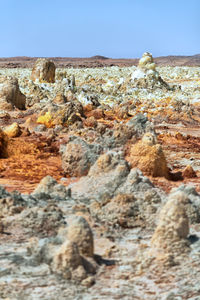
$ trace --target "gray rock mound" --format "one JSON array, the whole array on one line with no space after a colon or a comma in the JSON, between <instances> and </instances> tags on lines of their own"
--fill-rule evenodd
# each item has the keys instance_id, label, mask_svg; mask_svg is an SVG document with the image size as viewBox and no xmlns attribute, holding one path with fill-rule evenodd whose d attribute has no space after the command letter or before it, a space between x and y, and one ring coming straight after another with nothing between
<instances>
[{"instance_id":1,"label":"gray rock mound","mask_svg":"<svg viewBox=\"0 0 200 300\"><path fill-rule=\"evenodd\" d=\"M27 233L31 236L37 236L41 237L54 236L57 234L57 231L61 226L65 226L66 224L62 211L54 204L48 204L47 206L43 207L34 207L25 209L19 216L19 217L16 221L20 223L24 228L26 233Z\"/></svg>"},{"instance_id":2,"label":"gray rock mound","mask_svg":"<svg viewBox=\"0 0 200 300\"><path fill-rule=\"evenodd\" d=\"M111 197L115 192L118 187L123 183L127 176L129 172L129 167L127 162L122 158L120 154L110 151L105 154L101 155L95 163L91 168L87 176L83 177L76 183L71 186L72 193L72 197L75 199L83 200L87 202L94 200L98 200Z\"/></svg>"},{"instance_id":3,"label":"gray rock mound","mask_svg":"<svg viewBox=\"0 0 200 300\"><path fill-rule=\"evenodd\" d=\"M186 212L185 205L188 201L187 197L184 193L179 191L180 192L170 194L167 202L164 206L160 212L158 225L155 231L151 240L151 249L150 253L153 253L156 257L157 260L167 260L170 256L175 258L189 251L189 242L187 239L189 232L189 220Z\"/></svg>"},{"instance_id":4,"label":"gray rock mound","mask_svg":"<svg viewBox=\"0 0 200 300\"><path fill-rule=\"evenodd\" d=\"M0 217L12 216L13 215L19 213L25 208L27 204L25 200L22 197L20 193L16 192L10 193L6 191L4 187L0 186Z\"/></svg>"},{"instance_id":5,"label":"gray rock mound","mask_svg":"<svg viewBox=\"0 0 200 300\"><path fill-rule=\"evenodd\" d=\"M196 192L195 187L187 185L181 185L177 188L172 189L170 194L176 196L176 194L181 192L187 197L189 201L185 204L185 208L190 222L191 224L200 223L200 195Z\"/></svg>"},{"instance_id":6,"label":"gray rock mound","mask_svg":"<svg viewBox=\"0 0 200 300\"><path fill-rule=\"evenodd\" d=\"M69 143L64 148L62 144L62 166L66 176L82 176L87 174L90 168L95 162L102 151L102 147L100 145L96 144L89 144L82 139L78 137L71 137Z\"/></svg>"},{"instance_id":7,"label":"gray rock mound","mask_svg":"<svg viewBox=\"0 0 200 300\"><path fill-rule=\"evenodd\" d=\"M60 184L52 177L48 175L49 176L44 177L35 189L31 195L35 198L39 200L46 200L50 199L59 200L64 200L70 196L70 190L66 189L66 187L65 186Z\"/></svg>"},{"instance_id":8,"label":"gray rock mound","mask_svg":"<svg viewBox=\"0 0 200 300\"><path fill-rule=\"evenodd\" d=\"M87 176L81 178L78 182L71 185L72 195L73 199L81 201L85 203L90 203L90 211L93 216L101 220L114 226L117 224L124 227L148 226L155 227L155 215L162 202L162 197L165 197L159 189L155 188L148 178L144 176L140 170L136 169L129 170L128 164L119 153L110 151L105 154L101 155L91 168Z\"/></svg>"},{"instance_id":9,"label":"gray rock mound","mask_svg":"<svg viewBox=\"0 0 200 300\"><path fill-rule=\"evenodd\" d=\"M146 116L140 113L136 115L127 122L126 125L127 126L132 130L137 137L142 137L145 133L150 132L155 134L154 126L153 125L148 119Z\"/></svg>"},{"instance_id":10,"label":"gray rock mound","mask_svg":"<svg viewBox=\"0 0 200 300\"><path fill-rule=\"evenodd\" d=\"M93 234L87 221L83 218L74 216L71 221L68 227L63 229L59 231L57 237L51 238L40 239L35 238L31 239L27 249L29 254L32 258L32 262L37 265L43 263L49 264L52 271L65 279L74 281L74 282L83 284L84 285L90 285L94 283L94 279L93 276L96 272L98 266L93 257L94 256L93 249L94 248L93 241Z\"/></svg>"},{"instance_id":11,"label":"gray rock mound","mask_svg":"<svg viewBox=\"0 0 200 300\"><path fill-rule=\"evenodd\" d=\"M140 170L136 169L132 169L122 184L118 187L114 193L113 197L108 198L103 201L100 199L91 203L90 208L92 215L112 226L118 225L122 227L128 228L139 227L155 227L155 217L158 210L160 206L162 201L162 197L159 190L155 188L148 178L144 176Z\"/></svg>"}]
</instances>

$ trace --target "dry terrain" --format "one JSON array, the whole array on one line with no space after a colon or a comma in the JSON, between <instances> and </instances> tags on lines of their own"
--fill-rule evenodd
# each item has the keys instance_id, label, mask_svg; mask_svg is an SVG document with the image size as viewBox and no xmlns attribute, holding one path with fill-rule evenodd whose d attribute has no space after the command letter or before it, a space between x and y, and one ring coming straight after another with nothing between
<instances>
[{"instance_id":1,"label":"dry terrain","mask_svg":"<svg viewBox=\"0 0 200 300\"><path fill-rule=\"evenodd\" d=\"M149 300L200 300L200 123L200 55L184 57L169 56L153 59L150 53L145 53L141 60L111 59L98 56L86 59L72 58L51 58L55 65L45 60L35 62L35 58L21 57L0 59L0 250L0 299L21 300L85 299L90 300L124 299Z\"/></svg>"}]
</instances>

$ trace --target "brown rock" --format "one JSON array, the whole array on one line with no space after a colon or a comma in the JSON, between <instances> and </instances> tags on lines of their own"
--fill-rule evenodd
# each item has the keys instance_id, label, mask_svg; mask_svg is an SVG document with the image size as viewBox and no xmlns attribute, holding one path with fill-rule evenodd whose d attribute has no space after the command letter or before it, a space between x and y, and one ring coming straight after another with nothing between
<instances>
[{"instance_id":1,"label":"brown rock","mask_svg":"<svg viewBox=\"0 0 200 300\"><path fill-rule=\"evenodd\" d=\"M36 81L34 80L39 79L39 82L43 82L54 83L55 81L55 64L51 61L47 59L43 58L38 58L40 59L37 59L32 70L31 79L31 80Z\"/></svg>"},{"instance_id":2,"label":"brown rock","mask_svg":"<svg viewBox=\"0 0 200 300\"><path fill-rule=\"evenodd\" d=\"M92 232L89 225L83 217L79 217L75 216L71 221L67 229L67 239L61 246L54 255L52 263L52 267L53 271L61 275L67 279L71 279L77 282L81 282L88 277L90 278L91 274L95 274L97 265L93 258L94 253L93 236ZM88 284L86 280L81 284L89 286L93 283L88 278ZM65 237L66 231L63 229L63 240Z\"/></svg>"},{"instance_id":3,"label":"brown rock","mask_svg":"<svg viewBox=\"0 0 200 300\"><path fill-rule=\"evenodd\" d=\"M0 107L1 105L2 109L6 109L11 110L11 106L12 108L16 107L20 109L25 109L26 98L21 92L19 88L18 81L16 78L12 77L6 77L2 76L1 78L0 76Z\"/></svg>"},{"instance_id":4,"label":"brown rock","mask_svg":"<svg viewBox=\"0 0 200 300\"><path fill-rule=\"evenodd\" d=\"M196 173L192 167L191 165L187 165L185 169L183 170L182 175L184 178L193 178L197 177Z\"/></svg>"},{"instance_id":5,"label":"brown rock","mask_svg":"<svg viewBox=\"0 0 200 300\"><path fill-rule=\"evenodd\" d=\"M143 137L141 141L131 147L130 154L130 162L132 166L132 167L136 167L140 169L144 174L150 175L154 177L165 176L163 177L169 178L169 171L167 165L166 159L163 151L161 145L157 144L155 136L151 133L146 133Z\"/></svg>"},{"instance_id":6,"label":"brown rock","mask_svg":"<svg viewBox=\"0 0 200 300\"><path fill-rule=\"evenodd\" d=\"M12 138L17 137L21 135L21 129L19 125L17 124L19 123L14 122L14 123L4 128L4 130L3 130L6 135L10 138Z\"/></svg>"},{"instance_id":7,"label":"brown rock","mask_svg":"<svg viewBox=\"0 0 200 300\"><path fill-rule=\"evenodd\" d=\"M80 216L75 216L72 220L67 229L67 236L68 240L76 244L78 247L80 254L87 257L93 257L94 253L94 247L93 234L91 229L88 223L84 218Z\"/></svg>"},{"instance_id":8,"label":"brown rock","mask_svg":"<svg viewBox=\"0 0 200 300\"><path fill-rule=\"evenodd\" d=\"M67 127L73 124L78 121L82 122L81 116L82 117L83 115L83 108L80 102L68 102L64 105L55 105L55 104L48 107L48 112L45 108L40 114L37 120L37 123L42 124L43 124L48 128L54 127L56 125L61 125Z\"/></svg>"},{"instance_id":9,"label":"brown rock","mask_svg":"<svg viewBox=\"0 0 200 300\"><path fill-rule=\"evenodd\" d=\"M162 255L163 253L167 254L171 254L175 255L183 253L188 249L188 243L186 239L189 233L189 222L188 217L186 213L185 205L188 201L188 200L185 194L181 192L178 192L171 195L169 199L162 209L160 213L158 226L155 231L151 240L151 246L154 251Z\"/></svg>"},{"instance_id":10,"label":"brown rock","mask_svg":"<svg viewBox=\"0 0 200 300\"><path fill-rule=\"evenodd\" d=\"M0 101L0 110L11 111L13 109L13 105L12 104L5 101Z\"/></svg>"},{"instance_id":11,"label":"brown rock","mask_svg":"<svg viewBox=\"0 0 200 300\"><path fill-rule=\"evenodd\" d=\"M53 270L57 273L62 275L64 278L69 279L73 279L73 273L78 267L79 269L79 279L82 280L86 278L86 273L82 265L82 260L79 251L78 246L74 243L70 241L67 240L60 248L55 255L53 259L52 266Z\"/></svg>"},{"instance_id":12,"label":"brown rock","mask_svg":"<svg viewBox=\"0 0 200 300\"><path fill-rule=\"evenodd\" d=\"M7 152L8 138L6 134L0 129L0 158L4 158L7 157Z\"/></svg>"}]
</instances>

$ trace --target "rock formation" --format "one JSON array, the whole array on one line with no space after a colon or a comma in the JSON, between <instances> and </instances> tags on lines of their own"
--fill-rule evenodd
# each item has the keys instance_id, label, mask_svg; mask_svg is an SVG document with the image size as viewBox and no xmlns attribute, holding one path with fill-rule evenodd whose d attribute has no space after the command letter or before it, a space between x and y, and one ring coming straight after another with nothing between
<instances>
[{"instance_id":1,"label":"rock formation","mask_svg":"<svg viewBox=\"0 0 200 300\"><path fill-rule=\"evenodd\" d=\"M55 65L53 62L47 59L43 58L38 58L40 59L37 59L32 70L31 79L32 80L34 81L38 79L40 83L41 82L54 83L55 81L55 69L56 71Z\"/></svg>"},{"instance_id":2,"label":"rock formation","mask_svg":"<svg viewBox=\"0 0 200 300\"><path fill-rule=\"evenodd\" d=\"M76 183L71 187L72 191L72 196L76 197L85 201L89 201L95 199L93 198L104 200L102 199L107 198L114 194L117 187L125 180L127 175L128 175L129 171L128 163L123 159L121 155L113 151L110 151L101 155L90 169L88 175L82 178Z\"/></svg>"},{"instance_id":3,"label":"rock formation","mask_svg":"<svg viewBox=\"0 0 200 300\"><path fill-rule=\"evenodd\" d=\"M97 265L93 259L94 251L93 234L89 225L85 219L81 217L74 217L71 222L67 229L67 238L61 246L54 255L53 260L51 266L54 272L58 274L67 279L71 279L77 282L81 282L88 277L95 274Z\"/></svg>"},{"instance_id":4,"label":"rock formation","mask_svg":"<svg viewBox=\"0 0 200 300\"><path fill-rule=\"evenodd\" d=\"M68 227L67 228L67 236L68 240L69 240L77 245L79 250L80 254L87 257L93 257L94 253L94 247L93 234L91 229L88 223L83 217L77 216L78 217L73 217Z\"/></svg>"},{"instance_id":5,"label":"rock formation","mask_svg":"<svg viewBox=\"0 0 200 300\"><path fill-rule=\"evenodd\" d=\"M6 157L7 156L7 152L8 138L6 134L0 129L0 158Z\"/></svg>"},{"instance_id":6,"label":"rock formation","mask_svg":"<svg viewBox=\"0 0 200 300\"><path fill-rule=\"evenodd\" d=\"M62 199L62 200L67 198L70 194L70 191L66 189L66 187L60 184L52 177L48 175L42 179L33 192L32 195L33 196L38 199L47 200L53 198L58 200Z\"/></svg>"},{"instance_id":7,"label":"rock formation","mask_svg":"<svg viewBox=\"0 0 200 300\"><path fill-rule=\"evenodd\" d=\"M143 137L141 141L140 141L136 144L132 145L130 152L130 156L129 160L132 166L132 167L136 167L140 169L145 174L150 175L154 177L165 176L163 177L169 178L169 172L165 156L161 146L157 142L155 135L151 133L146 133Z\"/></svg>"},{"instance_id":8,"label":"rock formation","mask_svg":"<svg viewBox=\"0 0 200 300\"><path fill-rule=\"evenodd\" d=\"M153 250L156 254L158 259L166 255L176 255L174 256L180 255L188 251L188 247L189 243L188 242L187 237L189 233L189 222L185 207L185 206L188 201L188 199L183 192L178 192L169 196L169 199L160 212L158 225L155 231L151 240L151 246Z\"/></svg>"},{"instance_id":9,"label":"rock formation","mask_svg":"<svg viewBox=\"0 0 200 300\"><path fill-rule=\"evenodd\" d=\"M62 105L51 104L42 110L37 120L37 123L42 124L43 124L48 128L53 127L57 125L61 125L67 127L77 122L82 122L81 116L82 117L84 116L83 112L83 108L80 102L67 102L66 104Z\"/></svg>"},{"instance_id":10,"label":"rock formation","mask_svg":"<svg viewBox=\"0 0 200 300\"><path fill-rule=\"evenodd\" d=\"M78 137L71 137L70 142L66 145L65 149L62 144L62 166L66 176L80 176L87 175L88 172L90 168L95 162L100 154L102 150L101 146L96 144L89 144L82 139Z\"/></svg>"},{"instance_id":11,"label":"rock formation","mask_svg":"<svg viewBox=\"0 0 200 300\"><path fill-rule=\"evenodd\" d=\"M21 92L19 88L18 82L17 78L13 77L7 77L1 76L0 79L0 108L6 110L11 110L15 107L19 109L25 109L26 98Z\"/></svg>"},{"instance_id":12,"label":"rock formation","mask_svg":"<svg viewBox=\"0 0 200 300\"><path fill-rule=\"evenodd\" d=\"M145 52L139 62L138 67L132 74L131 78L133 82L134 86L138 87L139 88L152 89L150 90L158 88L168 90L170 89L169 85L161 78L157 70L156 69L156 65L153 60L152 54Z\"/></svg>"}]
</instances>

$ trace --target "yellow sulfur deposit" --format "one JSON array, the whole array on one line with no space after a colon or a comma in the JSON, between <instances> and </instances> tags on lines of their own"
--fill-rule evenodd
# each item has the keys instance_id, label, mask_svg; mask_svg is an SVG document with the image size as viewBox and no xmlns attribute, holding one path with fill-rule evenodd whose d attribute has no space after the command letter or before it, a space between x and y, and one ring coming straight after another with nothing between
<instances>
[{"instance_id":1,"label":"yellow sulfur deposit","mask_svg":"<svg viewBox=\"0 0 200 300\"><path fill-rule=\"evenodd\" d=\"M43 115L38 117L37 122L37 123L42 124L43 124L48 128L50 128L54 126L55 125L53 120L53 116L49 113L51 112L47 112Z\"/></svg>"}]
</instances>

